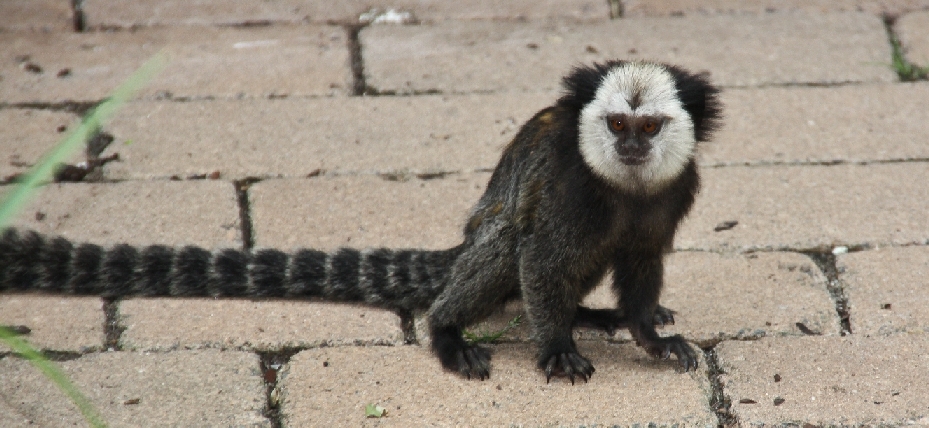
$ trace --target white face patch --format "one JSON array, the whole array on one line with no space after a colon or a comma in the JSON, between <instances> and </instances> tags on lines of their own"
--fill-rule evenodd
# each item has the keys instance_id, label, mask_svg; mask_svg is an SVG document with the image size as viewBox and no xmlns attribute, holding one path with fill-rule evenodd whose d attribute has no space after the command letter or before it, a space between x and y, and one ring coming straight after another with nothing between
<instances>
[{"instance_id":1,"label":"white face patch","mask_svg":"<svg viewBox=\"0 0 929 428\"><path fill-rule=\"evenodd\" d=\"M681 173L693 156L696 144L693 122L677 95L677 91L673 77L663 66L649 63L628 63L611 70L603 79L594 98L581 112L579 128L579 138L580 150L586 163L601 177L621 189L641 193L655 193ZM666 118L660 130L650 139L652 146L644 161L638 165L628 165L622 162L616 146L617 136L608 128L607 115L623 114L629 117L649 116Z\"/></svg>"}]
</instances>

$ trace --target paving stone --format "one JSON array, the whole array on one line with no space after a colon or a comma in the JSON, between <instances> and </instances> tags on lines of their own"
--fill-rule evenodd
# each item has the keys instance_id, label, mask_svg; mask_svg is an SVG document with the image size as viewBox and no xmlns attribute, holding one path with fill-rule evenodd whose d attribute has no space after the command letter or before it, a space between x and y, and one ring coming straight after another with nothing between
<instances>
[{"instance_id":1,"label":"paving stone","mask_svg":"<svg viewBox=\"0 0 929 428\"><path fill-rule=\"evenodd\" d=\"M902 16L897 23L895 28L900 37L903 46L905 50L905 56L911 62L922 67L929 67L929 34L926 30L929 26L929 11L916 12Z\"/></svg>"},{"instance_id":2,"label":"paving stone","mask_svg":"<svg viewBox=\"0 0 929 428\"><path fill-rule=\"evenodd\" d=\"M682 224L675 245L679 249L707 249L727 251L743 251L757 249L827 250L835 246L877 246L925 243L929 240L925 217L929 207L924 177L929 177L929 163L905 163L862 165L704 168L702 190L689 217ZM732 229L715 232L714 228L726 221L738 221Z\"/></svg>"},{"instance_id":3,"label":"paving stone","mask_svg":"<svg viewBox=\"0 0 929 428\"><path fill-rule=\"evenodd\" d=\"M710 347L722 340L758 338L768 336L803 335L797 323L819 334L838 335L840 328L834 305L826 288L826 278L808 257L794 253L758 253L739 255L696 252L679 252L668 255L665 265L665 287L662 293L661 304L674 310L676 323L658 330L664 336L679 334L702 347ZM519 315L525 320L522 303L507 305L507 308L468 330L476 334L498 332L505 328L509 322ZM587 296L583 305L596 308L616 308L616 300L612 292L609 274L600 286ZM618 332L615 337L609 338L603 333L585 329L575 330L575 337L580 340L609 339L631 342L631 336L625 331ZM525 321L516 328L507 329L502 340L526 341L530 339L530 329ZM416 331L421 338L426 336L427 330L423 324Z\"/></svg>"},{"instance_id":4,"label":"paving stone","mask_svg":"<svg viewBox=\"0 0 929 428\"><path fill-rule=\"evenodd\" d=\"M331 250L344 246L358 248L375 247L445 249L461 243L463 229L471 206L477 202L491 175L486 173L452 174L442 179L424 180L414 178L407 181L393 181L375 176L351 176L296 180L267 180L253 186L250 195L251 213L256 246L292 249L304 247Z\"/></svg>"},{"instance_id":5,"label":"paving stone","mask_svg":"<svg viewBox=\"0 0 929 428\"><path fill-rule=\"evenodd\" d=\"M345 31L339 27L317 26L274 26L257 28L197 27L157 28L134 31L76 33L46 33L0 32L0 75L4 83L0 88L0 99L13 103L33 102L94 101L104 98L153 55L164 49L169 63L138 95L144 97L203 98L329 95L346 93L350 77ZM26 55L41 72L31 71L15 59Z\"/></svg>"},{"instance_id":6,"label":"paving stone","mask_svg":"<svg viewBox=\"0 0 929 428\"><path fill-rule=\"evenodd\" d=\"M925 100L929 98L929 84L923 82L910 84L857 85L825 88L805 87L751 89L733 89L724 91L722 98L725 111L724 125L713 142L700 146L700 160L703 165L726 165L752 163L835 162L862 162L929 158L929 147L926 143L927 124L929 120L929 110L925 106Z\"/></svg>"},{"instance_id":7,"label":"paving stone","mask_svg":"<svg viewBox=\"0 0 929 428\"><path fill-rule=\"evenodd\" d=\"M584 20L608 19L610 11L607 1L587 0L512 0L505 2L486 0L463 2L451 2L439 0L355 0L306 2L297 0L262 1L211 0L192 3L181 0L160 1L156 5L149 2L126 2L115 0L84 0L84 9L88 16L88 25L92 27L121 27L188 24L236 24L252 22L356 22L363 13L373 10L385 11L389 9L411 13L417 22L432 22L453 19L531 19L564 18Z\"/></svg>"},{"instance_id":8,"label":"paving stone","mask_svg":"<svg viewBox=\"0 0 929 428\"><path fill-rule=\"evenodd\" d=\"M721 379L725 394L732 402L731 412L742 426L804 425L829 426L899 426L911 424L929 425L929 389L917 385L929 385L929 334L881 337L854 336L838 337L769 338L751 342L725 342L716 347L722 372Z\"/></svg>"},{"instance_id":9,"label":"paving stone","mask_svg":"<svg viewBox=\"0 0 929 428\"><path fill-rule=\"evenodd\" d=\"M735 14L780 12L787 11L801 11L805 13L826 13L840 11L864 11L875 15L885 13L895 14L929 7L929 1L921 0L810 0L707 0L696 2L685 0L623 0L624 17L659 16L681 16L729 13Z\"/></svg>"},{"instance_id":10,"label":"paving stone","mask_svg":"<svg viewBox=\"0 0 929 428\"><path fill-rule=\"evenodd\" d=\"M57 363L79 391L86 396L105 422L112 426L272 426L262 415L265 405L265 387L259 371L259 360L256 355L241 352L194 351L160 354L117 352L86 355L76 359ZM0 383L0 411L11 427L32 426L84 426L86 422L79 411L63 392L26 361L16 358L0 358L0 373L4 373L4 381Z\"/></svg>"},{"instance_id":11,"label":"paving stone","mask_svg":"<svg viewBox=\"0 0 929 428\"><path fill-rule=\"evenodd\" d=\"M119 243L142 245L160 244L169 245L197 245L207 247L241 247L240 223L234 185L220 181L187 181L181 182L163 181L159 182L84 183L52 184L44 186L38 195L13 222L14 226L37 231L50 236L63 236L74 241L108 245Z\"/></svg>"},{"instance_id":12,"label":"paving stone","mask_svg":"<svg viewBox=\"0 0 929 428\"><path fill-rule=\"evenodd\" d=\"M589 383L569 384L567 380L555 379L547 385L543 374L535 368L534 351L525 345L499 345L493 347L493 371L488 381L468 381L443 371L427 348L410 346L388 347L340 347L315 349L302 352L292 358L282 378L282 412L287 426L400 426L423 425L493 426L568 426L591 425L604 426L654 423L659 425L716 426L718 420L708 407L709 384L703 372L684 374L677 372L672 361L655 361L634 346L583 342L579 346L598 369ZM366 419L364 411L367 404L380 405L388 411L386 419Z\"/></svg>"},{"instance_id":13,"label":"paving stone","mask_svg":"<svg viewBox=\"0 0 929 428\"><path fill-rule=\"evenodd\" d=\"M909 247L907 248L884 248L847 254L837 257L837 264L849 304L851 326L854 333L865 335L888 334L899 332L929 333L929 280L929 247Z\"/></svg>"},{"instance_id":14,"label":"paving stone","mask_svg":"<svg viewBox=\"0 0 929 428\"><path fill-rule=\"evenodd\" d=\"M118 139L103 154L119 153L122 161L106 165L106 177L114 179L171 177L220 171L223 177L304 177L313 171L324 170L330 173L411 171L416 172L470 171L493 167L507 144L522 124L537 111L555 102L558 94L393 97L364 97L270 100L220 100L208 102L129 102L106 128ZM126 140L133 141L130 145L119 144Z\"/></svg>"},{"instance_id":15,"label":"paving stone","mask_svg":"<svg viewBox=\"0 0 929 428\"><path fill-rule=\"evenodd\" d=\"M372 26L360 31L367 84L383 92L413 93L435 91L446 93L485 91L549 91L557 89L561 78L573 65L615 58L640 58L670 62L698 71L710 70L713 81L724 86L753 86L779 84L862 82L887 82L896 80L895 74L885 65L888 61L886 32L879 17L861 13L808 14L782 13L747 16L722 16L621 20L583 25L560 22L450 22L433 26Z\"/></svg>"},{"instance_id":16,"label":"paving stone","mask_svg":"<svg viewBox=\"0 0 929 428\"><path fill-rule=\"evenodd\" d=\"M403 339L399 318L391 312L343 304L308 302L262 301L199 299L129 299L120 303L119 310L120 324L126 328L121 337L120 343L125 349L166 351L177 349L208 348L274 350L338 345L401 344Z\"/></svg>"},{"instance_id":17,"label":"paving stone","mask_svg":"<svg viewBox=\"0 0 929 428\"><path fill-rule=\"evenodd\" d=\"M0 123L13 124L17 126L3 126L0 130L0 153L4 154L4 158L0 160L0 182L14 175L24 173L46 153L58 144L67 135L59 130L73 125L76 119L74 115L62 112L47 110L7 108L0 110ZM67 163L81 162L85 157L81 151L68 158Z\"/></svg>"},{"instance_id":18,"label":"paving stone","mask_svg":"<svg viewBox=\"0 0 929 428\"><path fill-rule=\"evenodd\" d=\"M104 327L105 319L102 300L95 297L72 297L3 293L0 297L0 325L11 326L26 326L31 330L30 334L19 336L34 348L44 350L84 353L103 349L105 340ZM0 353L11 350L4 342L0 342Z\"/></svg>"},{"instance_id":19,"label":"paving stone","mask_svg":"<svg viewBox=\"0 0 929 428\"><path fill-rule=\"evenodd\" d=\"M72 16L71 0L5 0L0 3L0 14L3 18L0 22L0 32L14 30L26 30L47 32L56 31L73 31L74 26Z\"/></svg>"}]
</instances>

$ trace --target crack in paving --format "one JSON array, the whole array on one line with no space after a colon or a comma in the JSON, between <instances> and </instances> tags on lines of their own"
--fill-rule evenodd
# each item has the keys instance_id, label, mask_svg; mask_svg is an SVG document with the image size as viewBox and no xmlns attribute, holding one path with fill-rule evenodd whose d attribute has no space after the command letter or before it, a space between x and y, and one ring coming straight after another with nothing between
<instances>
[{"instance_id":1,"label":"crack in paving","mask_svg":"<svg viewBox=\"0 0 929 428\"><path fill-rule=\"evenodd\" d=\"M765 160L755 161L704 163L699 164L700 168L718 169L725 168L752 167L768 167L791 166L860 166L911 163L924 163L929 162L929 157L908 157L904 158L895 158L868 160L846 160L848 159L793 161L769 161Z\"/></svg>"},{"instance_id":2,"label":"crack in paving","mask_svg":"<svg viewBox=\"0 0 929 428\"><path fill-rule=\"evenodd\" d=\"M845 293L844 284L839 277L839 273L836 261L836 255L831 252L801 251L800 253L809 257L820 269L827 279L827 289L834 303L836 312L840 320L841 336L852 334L848 297ZM860 251L857 249L849 249L849 251Z\"/></svg>"},{"instance_id":3,"label":"crack in paving","mask_svg":"<svg viewBox=\"0 0 929 428\"><path fill-rule=\"evenodd\" d=\"M886 13L882 15L884 26L888 39L891 50L891 65L901 82L907 82L929 80L929 66L920 66L908 60L902 43L896 31L896 22L899 16Z\"/></svg>"},{"instance_id":4,"label":"crack in paving","mask_svg":"<svg viewBox=\"0 0 929 428\"><path fill-rule=\"evenodd\" d=\"M38 351L44 359L54 362L65 362L79 359L86 355L94 354L96 352L89 352L83 353L72 351L42 350ZM30 359L15 352L10 355L12 358L25 359Z\"/></svg>"}]
</instances>

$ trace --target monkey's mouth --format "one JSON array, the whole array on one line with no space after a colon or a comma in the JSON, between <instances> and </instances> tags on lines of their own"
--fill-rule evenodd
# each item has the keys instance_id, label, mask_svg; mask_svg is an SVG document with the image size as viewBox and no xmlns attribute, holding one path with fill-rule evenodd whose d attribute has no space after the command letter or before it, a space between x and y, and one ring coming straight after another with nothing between
<instances>
[{"instance_id":1,"label":"monkey's mouth","mask_svg":"<svg viewBox=\"0 0 929 428\"><path fill-rule=\"evenodd\" d=\"M624 155L626 156L621 155L619 159L624 164L628 166L636 166L644 164L647 160L647 155Z\"/></svg>"},{"instance_id":2,"label":"monkey's mouth","mask_svg":"<svg viewBox=\"0 0 929 428\"><path fill-rule=\"evenodd\" d=\"M650 152L649 147L645 145L619 145L616 149L620 162L628 166L636 166L644 164L648 160Z\"/></svg>"}]
</instances>

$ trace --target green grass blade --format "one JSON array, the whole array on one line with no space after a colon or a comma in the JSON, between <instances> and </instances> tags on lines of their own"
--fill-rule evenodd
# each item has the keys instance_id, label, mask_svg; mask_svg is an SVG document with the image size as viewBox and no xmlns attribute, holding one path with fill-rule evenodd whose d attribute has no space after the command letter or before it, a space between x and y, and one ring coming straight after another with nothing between
<instances>
[{"instance_id":1,"label":"green grass blade","mask_svg":"<svg viewBox=\"0 0 929 428\"><path fill-rule=\"evenodd\" d=\"M13 351L21 355L36 367L73 401L87 421L94 427L105 427L106 425L103 420L87 398L83 396L60 369L27 343L5 327L0 326L0 339L13 349Z\"/></svg>"},{"instance_id":2,"label":"green grass blade","mask_svg":"<svg viewBox=\"0 0 929 428\"><path fill-rule=\"evenodd\" d=\"M99 129L101 124L110 118L117 110L126 101L143 86L149 82L154 75L164 68L167 61L165 54L159 53L151 58L137 70L107 99L90 112L77 129L70 133L62 142L46 155L25 175L20 183L0 199L0 229L9 224L16 212L20 210L30 198L38 185L50 179L57 165L62 162L83 144Z\"/></svg>"},{"instance_id":3,"label":"green grass blade","mask_svg":"<svg viewBox=\"0 0 929 428\"><path fill-rule=\"evenodd\" d=\"M82 145L100 128L101 124L113 116L115 112L155 75L163 69L167 62L166 54L158 53L151 58L137 70L103 102L87 115L78 128L72 132L51 151L47 154L25 175L20 183L16 185L0 199L0 231L8 224L14 216L38 190L38 185L49 180L58 164L62 162ZM87 421L94 427L105 427L103 420L87 398L83 396L58 367L33 348L26 342L4 327L0 326L0 341L4 342L17 353L21 355L36 367L73 401Z\"/></svg>"}]
</instances>

